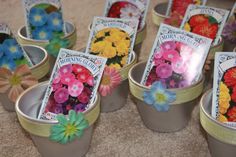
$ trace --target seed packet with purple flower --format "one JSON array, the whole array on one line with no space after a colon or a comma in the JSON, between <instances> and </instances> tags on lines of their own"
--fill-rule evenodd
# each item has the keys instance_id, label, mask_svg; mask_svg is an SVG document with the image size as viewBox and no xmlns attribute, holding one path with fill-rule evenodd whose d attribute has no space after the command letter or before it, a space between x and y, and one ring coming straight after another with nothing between
<instances>
[{"instance_id":1,"label":"seed packet with purple flower","mask_svg":"<svg viewBox=\"0 0 236 157\"><path fill-rule=\"evenodd\" d=\"M97 56L75 51L61 48L59 53L49 82L49 85L46 91L42 104L38 118L51 120L56 118L56 115L60 113L66 115L68 114L69 110L74 110L77 112L81 112L85 111L96 96L97 91L103 72L107 59L102 57Z\"/></svg>"},{"instance_id":2,"label":"seed packet with purple flower","mask_svg":"<svg viewBox=\"0 0 236 157\"><path fill-rule=\"evenodd\" d=\"M33 66L33 64L26 52L23 49L18 43L14 36L13 35L10 29L7 25L8 24L0 23L0 67L4 67L12 71L14 71L16 67L20 66L18 65L26 64L29 66Z\"/></svg>"},{"instance_id":3,"label":"seed packet with purple flower","mask_svg":"<svg viewBox=\"0 0 236 157\"><path fill-rule=\"evenodd\" d=\"M145 19L147 14L149 3L150 0L125 0L119 1L121 0L107 0L106 3L104 12L104 16L107 17L115 18L128 19L135 19L139 20L139 23L138 30L143 28L145 24Z\"/></svg>"},{"instance_id":4,"label":"seed packet with purple flower","mask_svg":"<svg viewBox=\"0 0 236 157\"><path fill-rule=\"evenodd\" d=\"M203 66L209 50L212 40L208 38L185 31L165 24L161 24L153 46L145 69L142 77L141 84L147 86L151 86L155 81L160 81L168 88L181 88L189 86L197 81L201 75Z\"/></svg>"},{"instance_id":5,"label":"seed packet with purple flower","mask_svg":"<svg viewBox=\"0 0 236 157\"><path fill-rule=\"evenodd\" d=\"M213 117L219 121L233 127L236 127L236 78L235 80L236 72L236 56L235 52L217 52L215 56L214 75L213 81L212 108L212 113L211 111L212 117Z\"/></svg>"},{"instance_id":6,"label":"seed packet with purple flower","mask_svg":"<svg viewBox=\"0 0 236 157\"><path fill-rule=\"evenodd\" d=\"M27 37L30 38L37 40L51 40L51 39L64 36L66 34L62 13L62 8L60 0L23 0L24 12L25 10L26 29Z\"/></svg>"}]
</instances>

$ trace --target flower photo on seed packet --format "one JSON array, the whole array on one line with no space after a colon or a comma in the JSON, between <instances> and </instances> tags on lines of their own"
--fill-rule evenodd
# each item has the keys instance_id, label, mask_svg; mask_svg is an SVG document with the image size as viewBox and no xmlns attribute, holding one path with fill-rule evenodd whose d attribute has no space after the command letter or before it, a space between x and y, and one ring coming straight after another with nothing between
<instances>
[{"instance_id":1,"label":"flower photo on seed packet","mask_svg":"<svg viewBox=\"0 0 236 157\"><path fill-rule=\"evenodd\" d=\"M150 55L144 71L141 83L146 86L150 86L157 81L159 81L167 88L183 88L189 86L194 83L200 78L203 66L209 50L212 40L177 28L165 24L161 24L157 35Z\"/></svg>"},{"instance_id":2,"label":"flower photo on seed packet","mask_svg":"<svg viewBox=\"0 0 236 157\"><path fill-rule=\"evenodd\" d=\"M236 57L235 53L231 52L221 52L216 54L215 67L214 76L213 97L212 112L212 116L218 120L218 121L223 122L228 124L232 124L233 125L231 126L236 126L236 125L231 123L236 121L236 76Z\"/></svg>"},{"instance_id":3,"label":"flower photo on seed packet","mask_svg":"<svg viewBox=\"0 0 236 157\"><path fill-rule=\"evenodd\" d=\"M145 20L148 8L149 2L149 0L107 0L105 8L105 11L104 16L107 17L114 18L135 19L139 20L139 24L138 29L143 28L145 23Z\"/></svg>"},{"instance_id":4,"label":"flower photo on seed packet","mask_svg":"<svg viewBox=\"0 0 236 157\"><path fill-rule=\"evenodd\" d=\"M27 36L33 39L40 40L50 40L54 38L63 37L65 32L64 29L64 22L63 20L61 7L60 0L40 0L42 1L34 0L24 0L24 4L26 17L27 29Z\"/></svg>"},{"instance_id":5,"label":"flower photo on seed packet","mask_svg":"<svg viewBox=\"0 0 236 157\"><path fill-rule=\"evenodd\" d=\"M220 39L223 28L228 16L229 12L229 11L222 9L205 6L193 5L189 5L183 20L180 28L181 28L187 31L204 36L208 38L213 39L213 41L212 45L217 45Z\"/></svg>"}]
</instances>

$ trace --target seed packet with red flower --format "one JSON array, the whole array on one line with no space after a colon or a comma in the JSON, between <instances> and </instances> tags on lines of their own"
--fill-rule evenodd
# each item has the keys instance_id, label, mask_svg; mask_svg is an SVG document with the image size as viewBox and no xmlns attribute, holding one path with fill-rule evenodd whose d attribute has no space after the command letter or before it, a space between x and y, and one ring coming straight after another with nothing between
<instances>
[{"instance_id":1,"label":"seed packet with red flower","mask_svg":"<svg viewBox=\"0 0 236 157\"><path fill-rule=\"evenodd\" d=\"M11 31L7 24L3 23L0 23L0 67L4 67L12 71L14 71L17 67L21 65L26 64L29 66L33 66L33 63L26 52L24 50L19 44L14 36Z\"/></svg>"},{"instance_id":2,"label":"seed packet with red flower","mask_svg":"<svg viewBox=\"0 0 236 157\"><path fill-rule=\"evenodd\" d=\"M191 32L207 37L213 40L212 46L213 44L213 46L218 44L219 43L222 31L230 11L222 9L212 7L204 6L193 5L189 5L183 20L180 28L185 30Z\"/></svg>"},{"instance_id":3,"label":"seed packet with red flower","mask_svg":"<svg viewBox=\"0 0 236 157\"><path fill-rule=\"evenodd\" d=\"M51 40L54 38L58 38L63 36L67 33L64 26L64 22L62 14L62 6L60 0L23 0L23 4L25 15L26 27L26 31L27 37L32 39L39 40Z\"/></svg>"},{"instance_id":4,"label":"seed packet with red flower","mask_svg":"<svg viewBox=\"0 0 236 157\"><path fill-rule=\"evenodd\" d=\"M115 18L128 19L137 19L139 22L138 30L143 28L145 24L145 21L148 9L149 3L150 0L121 0L107 0L106 3L104 12L104 16L107 17Z\"/></svg>"},{"instance_id":5,"label":"seed packet with red flower","mask_svg":"<svg viewBox=\"0 0 236 157\"><path fill-rule=\"evenodd\" d=\"M205 37L194 34L171 26L165 24L161 24L157 35L155 40L145 69L142 77L141 84L147 86L151 86L154 82L159 81L168 88L181 88L189 86L198 81L201 75L203 66L209 50L212 40Z\"/></svg>"},{"instance_id":6,"label":"seed packet with red flower","mask_svg":"<svg viewBox=\"0 0 236 157\"><path fill-rule=\"evenodd\" d=\"M86 110L96 96L97 91L101 78L107 59L105 58L71 50L65 49L60 49L59 56L58 56L50 79L49 84L42 102L41 109L38 117L42 119L55 119L57 114L61 113L62 114L67 115L71 109L77 112L82 112Z\"/></svg>"},{"instance_id":7,"label":"seed packet with red flower","mask_svg":"<svg viewBox=\"0 0 236 157\"><path fill-rule=\"evenodd\" d=\"M116 68L117 70L120 69L131 62L132 56L131 52L133 51L133 48L136 36L138 22L137 20L125 19L112 18L102 17L95 17L93 21L92 28L90 32L90 34L87 46L85 53L89 53L95 55L101 56L107 58L107 66Z\"/></svg>"},{"instance_id":8,"label":"seed packet with red flower","mask_svg":"<svg viewBox=\"0 0 236 157\"><path fill-rule=\"evenodd\" d=\"M226 124L230 126L236 127L236 56L235 52L217 52L215 56L213 86L213 90L212 111L212 116L217 119L217 120Z\"/></svg>"}]
</instances>

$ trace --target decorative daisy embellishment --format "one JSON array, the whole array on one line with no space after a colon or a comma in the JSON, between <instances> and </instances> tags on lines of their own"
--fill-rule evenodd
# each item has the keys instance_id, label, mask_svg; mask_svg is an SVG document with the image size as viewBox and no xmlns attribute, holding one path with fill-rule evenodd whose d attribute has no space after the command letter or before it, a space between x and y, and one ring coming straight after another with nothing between
<instances>
[{"instance_id":1,"label":"decorative daisy embellishment","mask_svg":"<svg viewBox=\"0 0 236 157\"><path fill-rule=\"evenodd\" d=\"M163 112L167 112L169 110L170 106L169 104L175 101L176 99L176 93L172 92L167 90L163 84L159 81L157 81L153 83L149 91L144 91L143 96L144 102L151 106L152 106L158 111Z\"/></svg>"}]
</instances>

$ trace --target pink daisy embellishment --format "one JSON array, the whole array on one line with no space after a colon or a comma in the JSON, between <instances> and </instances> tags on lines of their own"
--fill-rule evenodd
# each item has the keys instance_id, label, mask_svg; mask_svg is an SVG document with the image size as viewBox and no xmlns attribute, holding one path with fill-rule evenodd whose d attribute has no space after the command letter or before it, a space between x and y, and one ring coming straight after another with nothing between
<instances>
[{"instance_id":1,"label":"pink daisy embellishment","mask_svg":"<svg viewBox=\"0 0 236 157\"><path fill-rule=\"evenodd\" d=\"M59 70L59 72L61 76L64 75L71 73L72 73L72 65L70 64L69 64L62 66Z\"/></svg>"},{"instance_id":2,"label":"pink daisy embellishment","mask_svg":"<svg viewBox=\"0 0 236 157\"><path fill-rule=\"evenodd\" d=\"M180 57L179 53L175 50L170 50L163 53L163 58L166 60L173 62L177 60L178 60L179 56Z\"/></svg>"},{"instance_id":3,"label":"pink daisy embellishment","mask_svg":"<svg viewBox=\"0 0 236 157\"><path fill-rule=\"evenodd\" d=\"M160 47L162 52L163 50L165 52L166 51L175 50L176 46L175 42L173 41L167 41L163 43L162 43Z\"/></svg>"},{"instance_id":4,"label":"pink daisy embellishment","mask_svg":"<svg viewBox=\"0 0 236 157\"><path fill-rule=\"evenodd\" d=\"M65 84L63 85L68 85L69 83L74 81L75 79L75 77L73 73L67 73L69 74L62 75L61 79L61 83Z\"/></svg>"},{"instance_id":5,"label":"pink daisy embellishment","mask_svg":"<svg viewBox=\"0 0 236 157\"><path fill-rule=\"evenodd\" d=\"M69 83L68 85L68 89L69 95L71 95L73 97L78 97L81 93L83 90L84 86L82 82L77 80L73 80L75 81Z\"/></svg>"},{"instance_id":6,"label":"pink daisy embellishment","mask_svg":"<svg viewBox=\"0 0 236 157\"><path fill-rule=\"evenodd\" d=\"M172 66L173 71L179 74L181 74L185 72L187 68L186 64L185 63L182 58L179 58L179 59L173 62L172 62L171 66Z\"/></svg>"},{"instance_id":7,"label":"pink daisy embellishment","mask_svg":"<svg viewBox=\"0 0 236 157\"><path fill-rule=\"evenodd\" d=\"M172 74L172 69L171 65L170 65L166 63L162 63L164 64L159 64L161 65L157 66L156 71L157 76L159 76L161 78L167 78L171 76Z\"/></svg>"},{"instance_id":8,"label":"pink daisy embellishment","mask_svg":"<svg viewBox=\"0 0 236 157\"><path fill-rule=\"evenodd\" d=\"M104 72L102 78L101 83L99 87L99 93L103 96L107 96L107 95L112 93L112 89L113 89L121 83L121 77L120 73L115 69L117 68L112 67L108 67L106 66L104 70Z\"/></svg>"},{"instance_id":9,"label":"pink daisy embellishment","mask_svg":"<svg viewBox=\"0 0 236 157\"><path fill-rule=\"evenodd\" d=\"M59 90L58 88L54 94L54 98L57 103L63 103L67 101L69 97L69 94L67 89L65 88L59 88Z\"/></svg>"}]
</instances>

